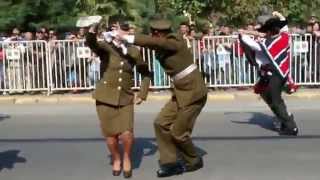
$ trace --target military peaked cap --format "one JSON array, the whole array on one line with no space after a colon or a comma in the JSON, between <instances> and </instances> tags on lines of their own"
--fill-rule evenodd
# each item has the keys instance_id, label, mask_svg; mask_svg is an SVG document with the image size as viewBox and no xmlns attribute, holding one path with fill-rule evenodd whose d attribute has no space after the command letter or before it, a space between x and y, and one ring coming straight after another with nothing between
<instances>
[{"instance_id":1,"label":"military peaked cap","mask_svg":"<svg viewBox=\"0 0 320 180\"><path fill-rule=\"evenodd\" d=\"M153 20L150 22L150 26L152 29L159 30L167 30L171 29L172 25L172 23L171 22L167 20L162 19L160 20Z\"/></svg>"}]
</instances>

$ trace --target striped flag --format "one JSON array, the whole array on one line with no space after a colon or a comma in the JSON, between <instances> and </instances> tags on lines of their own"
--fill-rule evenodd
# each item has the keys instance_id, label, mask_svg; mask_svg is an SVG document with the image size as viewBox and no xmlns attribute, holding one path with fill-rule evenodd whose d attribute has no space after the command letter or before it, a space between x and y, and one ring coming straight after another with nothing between
<instances>
[{"instance_id":1,"label":"striped flag","mask_svg":"<svg viewBox=\"0 0 320 180\"><path fill-rule=\"evenodd\" d=\"M276 38L265 39L260 45L263 51L267 56L271 63L275 68L276 69L278 74L283 78L287 78L289 73L290 73L290 35L286 32L282 32L281 31L280 36L274 37Z\"/></svg>"},{"instance_id":2,"label":"striped flag","mask_svg":"<svg viewBox=\"0 0 320 180\"><path fill-rule=\"evenodd\" d=\"M298 88L298 87L294 82L290 74L290 66L291 62L290 55L290 35L286 32L281 32L279 36L273 38L267 39L264 40L260 45L263 51L267 56L273 66L274 66L277 73L279 75L284 79L286 79L286 83L287 87L286 92L290 94L296 92Z\"/></svg>"}]
</instances>

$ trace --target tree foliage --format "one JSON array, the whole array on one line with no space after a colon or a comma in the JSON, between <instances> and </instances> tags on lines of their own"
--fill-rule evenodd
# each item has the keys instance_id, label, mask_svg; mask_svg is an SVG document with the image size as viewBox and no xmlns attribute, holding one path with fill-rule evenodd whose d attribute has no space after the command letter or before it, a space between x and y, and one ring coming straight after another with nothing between
<instances>
[{"instance_id":1,"label":"tree foliage","mask_svg":"<svg viewBox=\"0 0 320 180\"><path fill-rule=\"evenodd\" d=\"M137 25L139 26L143 26L146 22L146 21L155 11L155 9L153 1L147 0L131 1L133 0L77 0L76 5L76 6L82 11L78 14L83 16L90 15L94 15L98 14L104 16L107 20L108 18L107 17L114 15L119 15L119 14L127 17L131 20Z\"/></svg>"},{"instance_id":2,"label":"tree foliage","mask_svg":"<svg viewBox=\"0 0 320 180\"><path fill-rule=\"evenodd\" d=\"M237 26L243 25L249 22L254 22L256 18L260 13L261 6L266 5L271 9L280 11L289 17L289 21L293 23L304 23L311 14L320 15L320 0L304 1L306 0L0 0L0 31L4 31L16 26L26 30L33 29L42 26L59 29L66 29L74 27L76 19L81 16L100 14L106 17L116 14L122 14L129 17L137 26L148 26L148 19L158 12L176 22L183 20L185 18L183 12L186 11L192 15L193 19L199 21L203 20L221 24L227 24Z\"/></svg>"},{"instance_id":3,"label":"tree foliage","mask_svg":"<svg viewBox=\"0 0 320 180\"><path fill-rule=\"evenodd\" d=\"M2 31L7 30L13 27L19 27L25 30L32 30L36 28L41 26L45 26L51 28L69 28L73 26L75 21L77 17L77 10L73 8L75 4L75 0L10 0L8 1L4 0L0 0L0 30Z\"/></svg>"},{"instance_id":4,"label":"tree foliage","mask_svg":"<svg viewBox=\"0 0 320 180\"><path fill-rule=\"evenodd\" d=\"M318 16L320 15L319 4L320 6L320 0L307 1L303 0L157 0L160 7L159 8L171 9L178 14L182 14L184 10L188 11L195 19L204 19L209 20L214 23L228 24L237 26L245 24L250 22L254 22L259 14L262 6L268 6L272 10L276 10L283 13L289 17L289 21L295 23L301 23L305 22L308 17L313 13Z\"/></svg>"}]
</instances>

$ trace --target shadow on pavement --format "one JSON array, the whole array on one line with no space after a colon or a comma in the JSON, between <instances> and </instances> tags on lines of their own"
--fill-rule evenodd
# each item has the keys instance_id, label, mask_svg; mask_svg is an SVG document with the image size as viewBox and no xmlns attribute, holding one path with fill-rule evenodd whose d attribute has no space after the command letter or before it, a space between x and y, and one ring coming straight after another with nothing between
<instances>
[{"instance_id":1,"label":"shadow on pavement","mask_svg":"<svg viewBox=\"0 0 320 180\"><path fill-rule=\"evenodd\" d=\"M9 169L9 170L13 169L15 164L18 163L26 163L26 159L23 157L19 156L20 151L18 150L7 150L9 151L0 152L0 172L4 169Z\"/></svg>"},{"instance_id":2,"label":"shadow on pavement","mask_svg":"<svg viewBox=\"0 0 320 180\"><path fill-rule=\"evenodd\" d=\"M6 114L0 114L0 122L6 119L10 118L10 115Z\"/></svg>"},{"instance_id":3,"label":"shadow on pavement","mask_svg":"<svg viewBox=\"0 0 320 180\"><path fill-rule=\"evenodd\" d=\"M196 142L199 141L199 142L206 141L218 141L223 140L221 141L230 140L232 141L237 140L268 140L289 139L320 139L320 135L316 134L303 134L305 135L293 136L281 136L277 135L267 136L199 136L191 138ZM52 138L40 139L35 138L28 139L30 138L22 139L17 138L9 139L1 139L0 137L0 143L77 143L98 142L103 142L106 140L102 138ZM146 138L142 138L140 139L151 141L155 143L155 138L151 138L147 137Z\"/></svg>"},{"instance_id":4,"label":"shadow on pavement","mask_svg":"<svg viewBox=\"0 0 320 180\"><path fill-rule=\"evenodd\" d=\"M133 163L133 169L135 169L139 168L141 164L144 157L147 156L151 156L155 154L157 150L156 142L150 139L142 138L137 138L135 141L135 143L133 149Z\"/></svg>"},{"instance_id":5,"label":"shadow on pavement","mask_svg":"<svg viewBox=\"0 0 320 180\"><path fill-rule=\"evenodd\" d=\"M233 123L240 124L244 124L255 125L267 130L277 132L277 131L274 126L274 117L263 113L255 112L246 112L252 114L252 115L248 121L230 121Z\"/></svg>"},{"instance_id":6,"label":"shadow on pavement","mask_svg":"<svg viewBox=\"0 0 320 180\"><path fill-rule=\"evenodd\" d=\"M140 167L144 157L148 156L152 156L157 152L157 148L155 139L149 138L137 138L136 140L135 138L135 143L133 148L132 157L133 155L132 164L133 169L137 169ZM207 154L204 150L198 147L196 147L196 149L198 153L201 157ZM109 156L110 160L110 166L111 164L111 156Z\"/></svg>"},{"instance_id":7,"label":"shadow on pavement","mask_svg":"<svg viewBox=\"0 0 320 180\"><path fill-rule=\"evenodd\" d=\"M155 140L150 138L136 138L133 146L132 155L132 165L133 169L138 169L140 166L145 156L151 156L155 154L157 150L157 146L155 144ZM112 159L110 153L109 156L109 164L112 165ZM123 149L121 153L123 154Z\"/></svg>"},{"instance_id":8,"label":"shadow on pavement","mask_svg":"<svg viewBox=\"0 0 320 180\"><path fill-rule=\"evenodd\" d=\"M155 139L147 138L137 138L133 150L133 169L138 169L140 166L142 161L145 156L150 156L154 155L157 151L158 148L157 148ZM201 157L206 155L207 153L207 152L200 148L196 146L197 153L201 156Z\"/></svg>"}]
</instances>

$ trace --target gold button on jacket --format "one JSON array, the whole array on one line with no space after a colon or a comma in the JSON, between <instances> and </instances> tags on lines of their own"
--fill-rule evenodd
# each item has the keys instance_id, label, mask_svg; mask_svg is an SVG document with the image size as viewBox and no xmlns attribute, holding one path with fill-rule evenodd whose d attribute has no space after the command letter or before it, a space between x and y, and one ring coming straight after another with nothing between
<instances>
[{"instance_id":1,"label":"gold button on jacket","mask_svg":"<svg viewBox=\"0 0 320 180\"><path fill-rule=\"evenodd\" d=\"M148 69L148 65L143 60L139 50L133 46L129 46L127 55L123 55L121 50L119 50L111 44L104 41L98 42L96 38L96 35L92 33L88 33L86 36L86 42L93 52L94 52L100 57L101 61L101 65L100 69L101 73L101 79L97 84L93 96L98 101L115 106L133 104L134 94L132 88L134 85L134 74L133 69L135 65L137 70L142 76L142 81L140 91L138 95L141 98L145 100L147 98L148 90L150 83L151 75Z\"/></svg>"}]
</instances>

